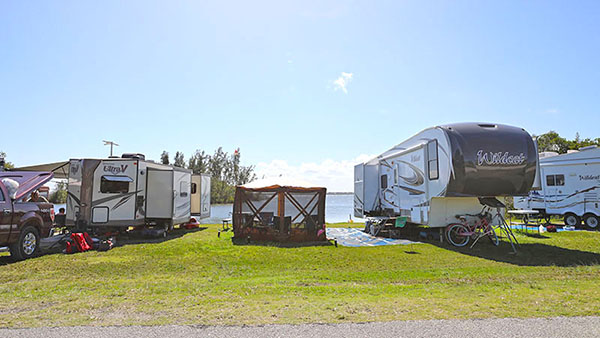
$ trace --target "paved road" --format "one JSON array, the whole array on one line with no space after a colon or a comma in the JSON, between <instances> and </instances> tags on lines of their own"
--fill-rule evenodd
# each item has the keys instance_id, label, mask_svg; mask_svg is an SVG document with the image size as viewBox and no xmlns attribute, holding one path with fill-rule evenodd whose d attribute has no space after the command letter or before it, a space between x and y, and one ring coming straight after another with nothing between
<instances>
[{"instance_id":1,"label":"paved road","mask_svg":"<svg viewBox=\"0 0 600 338\"><path fill-rule=\"evenodd\" d=\"M304 337L308 338L325 337L392 337L396 338L409 337L534 337L600 337L600 317L559 317L547 319L507 319L461 320L403 321L381 323L277 325L238 327L216 326L141 326L119 327L76 327L54 328L12 329L0 329L0 337L32 338L36 337L63 338L77 337L112 338L122 338L209 337Z\"/></svg>"}]
</instances>

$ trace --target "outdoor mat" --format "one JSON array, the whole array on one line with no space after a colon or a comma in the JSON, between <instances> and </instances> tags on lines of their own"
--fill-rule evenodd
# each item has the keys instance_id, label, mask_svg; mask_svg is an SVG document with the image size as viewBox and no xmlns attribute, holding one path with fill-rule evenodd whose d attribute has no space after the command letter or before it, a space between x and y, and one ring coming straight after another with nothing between
<instances>
[{"instance_id":1,"label":"outdoor mat","mask_svg":"<svg viewBox=\"0 0 600 338\"><path fill-rule=\"evenodd\" d=\"M326 231L327 238L330 240L336 240L339 245L351 247L371 246L392 245L403 245L421 243L405 239L394 239L378 237L365 233L360 229L356 228L327 228Z\"/></svg>"},{"instance_id":2,"label":"outdoor mat","mask_svg":"<svg viewBox=\"0 0 600 338\"><path fill-rule=\"evenodd\" d=\"M522 230L527 232L532 231L536 231L536 233L539 229L539 225L534 225L514 224L514 223L509 227L514 230ZM587 231L584 229L578 229L574 227L555 225L557 229L557 232L570 231ZM544 227L543 225L544 229L542 232L547 232L545 225Z\"/></svg>"}]
</instances>

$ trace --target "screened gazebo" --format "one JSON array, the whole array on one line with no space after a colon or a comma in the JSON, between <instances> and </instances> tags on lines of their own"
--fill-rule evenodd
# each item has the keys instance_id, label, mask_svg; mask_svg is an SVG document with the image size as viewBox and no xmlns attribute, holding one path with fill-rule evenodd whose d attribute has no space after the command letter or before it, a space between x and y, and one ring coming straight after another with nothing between
<instances>
[{"instance_id":1,"label":"screened gazebo","mask_svg":"<svg viewBox=\"0 0 600 338\"><path fill-rule=\"evenodd\" d=\"M279 178L275 180L270 179L256 181L243 186L236 187L233 211L233 229L235 238L248 238L254 240L302 242L319 241L325 241L325 209L326 187L314 187L309 184L293 180Z\"/></svg>"}]
</instances>

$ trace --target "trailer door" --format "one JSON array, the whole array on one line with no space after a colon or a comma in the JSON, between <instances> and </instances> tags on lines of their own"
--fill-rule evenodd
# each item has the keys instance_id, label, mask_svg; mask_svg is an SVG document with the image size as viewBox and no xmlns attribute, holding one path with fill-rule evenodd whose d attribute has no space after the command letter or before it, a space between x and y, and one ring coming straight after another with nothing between
<instances>
[{"instance_id":1,"label":"trailer door","mask_svg":"<svg viewBox=\"0 0 600 338\"><path fill-rule=\"evenodd\" d=\"M188 222L191 216L190 211L191 172L173 171L173 177L174 183L173 188L174 192L173 207L173 224L178 224Z\"/></svg>"},{"instance_id":2,"label":"trailer door","mask_svg":"<svg viewBox=\"0 0 600 338\"><path fill-rule=\"evenodd\" d=\"M192 175L191 192L191 199L190 197L191 203L191 212L193 215L202 213L201 212L201 189L200 191L201 183L201 175Z\"/></svg>"},{"instance_id":3,"label":"trailer door","mask_svg":"<svg viewBox=\"0 0 600 338\"><path fill-rule=\"evenodd\" d=\"M147 172L146 203L146 218L152 218L172 219L173 213L173 199L174 195L173 184L173 171L169 170L158 170L148 168Z\"/></svg>"},{"instance_id":4,"label":"trailer door","mask_svg":"<svg viewBox=\"0 0 600 338\"><path fill-rule=\"evenodd\" d=\"M200 218L207 218L211 216L211 177L208 175L201 175L200 195L201 199L201 203Z\"/></svg>"},{"instance_id":5,"label":"trailer door","mask_svg":"<svg viewBox=\"0 0 600 338\"><path fill-rule=\"evenodd\" d=\"M354 216L360 218L364 217L364 164L359 164L354 167Z\"/></svg>"}]
</instances>

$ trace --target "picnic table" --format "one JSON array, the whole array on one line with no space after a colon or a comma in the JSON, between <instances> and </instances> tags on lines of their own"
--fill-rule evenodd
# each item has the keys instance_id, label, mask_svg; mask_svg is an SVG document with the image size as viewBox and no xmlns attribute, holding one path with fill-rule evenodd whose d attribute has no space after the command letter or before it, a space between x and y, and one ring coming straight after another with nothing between
<instances>
[{"instance_id":1,"label":"picnic table","mask_svg":"<svg viewBox=\"0 0 600 338\"><path fill-rule=\"evenodd\" d=\"M222 219L222 231L229 231L230 229L230 224L232 219L230 218L224 218L226 219Z\"/></svg>"}]
</instances>

